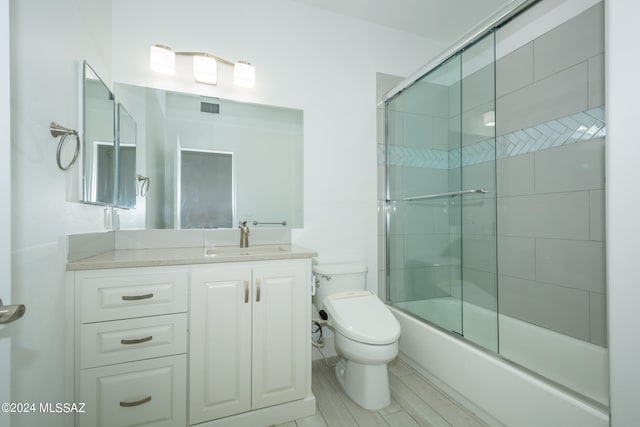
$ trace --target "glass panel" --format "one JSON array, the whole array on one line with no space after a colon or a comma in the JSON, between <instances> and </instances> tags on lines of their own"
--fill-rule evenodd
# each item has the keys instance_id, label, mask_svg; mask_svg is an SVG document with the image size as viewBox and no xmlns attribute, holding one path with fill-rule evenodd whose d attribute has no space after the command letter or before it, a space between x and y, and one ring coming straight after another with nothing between
<instances>
[{"instance_id":1,"label":"glass panel","mask_svg":"<svg viewBox=\"0 0 640 427\"><path fill-rule=\"evenodd\" d=\"M461 221L459 197L442 196L422 199L420 197L459 191L461 183L459 168L452 173L449 166L459 157L461 139L460 96L461 57L457 55L421 79L387 104L387 168L389 204L388 219L389 271L390 279L388 296L391 304L457 333L462 333L462 304L460 287Z\"/></svg>"},{"instance_id":2,"label":"glass panel","mask_svg":"<svg viewBox=\"0 0 640 427\"><path fill-rule=\"evenodd\" d=\"M233 154L227 153L181 150L180 205L181 228L232 228L234 223L233 212Z\"/></svg>"},{"instance_id":3,"label":"glass panel","mask_svg":"<svg viewBox=\"0 0 640 427\"><path fill-rule=\"evenodd\" d=\"M496 210L495 75L494 37L492 33L444 63L387 103L387 135L388 223L389 301L393 305L456 333L493 351L498 351Z\"/></svg>"},{"instance_id":4,"label":"glass panel","mask_svg":"<svg viewBox=\"0 0 640 427\"><path fill-rule=\"evenodd\" d=\"M496 226L496 153L495 122L495 63L494 32L462 51L462 98L461 111L462 133L460 153L460 169L463 189L483 189L487 192L483 194L466 194L460 199L462 226L461 232L462 242L462 294L464 302L463 307L463 334L465 338L493 351L498 351L497 277Z\"/></svg>"}]
</instances>

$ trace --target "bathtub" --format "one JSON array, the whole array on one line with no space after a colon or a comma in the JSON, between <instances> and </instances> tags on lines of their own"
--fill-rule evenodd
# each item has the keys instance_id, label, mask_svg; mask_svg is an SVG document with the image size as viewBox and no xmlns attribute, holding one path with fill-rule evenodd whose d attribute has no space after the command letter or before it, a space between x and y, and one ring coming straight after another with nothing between
<instances>
[{"instance_id":1,"label":"bathtub","mask_svg":"<svg viewBox=\"0 0 640 427\"><path fill-rule=\"evenodd\" d=\"M491 425L526 427L555 426L604 427L609 425L608 408L608 362L606 349L503 315L498 317L499 335L495 334L496 313L464 302L465 338L489 348L497 348L499 336L500 356L470 343L417 318L393 306L388 306L401 324L402 332L399 343L401 358ZM403 303L403 309L418 313L427 313L438 318L438 322L452 329L459 328L460 316L452 316L451 304L461 304L449 297Z\"/></svg>"}]
</instances>

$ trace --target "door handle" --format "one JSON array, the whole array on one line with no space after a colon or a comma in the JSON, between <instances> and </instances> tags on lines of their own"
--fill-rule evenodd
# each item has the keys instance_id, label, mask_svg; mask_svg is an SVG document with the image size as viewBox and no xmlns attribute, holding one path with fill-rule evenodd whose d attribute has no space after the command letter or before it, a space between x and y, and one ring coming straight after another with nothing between
<instances>
[{"instance_id":1,"label":"door handle","mask_svg":"<svg viewBox=\"0 0 640 427\"><path fill-rule=\"evenodd\" d=\"M24 315L26 310L25 306L21 304L19 305L4 305L0 298L0 324L5 324L10 323L20 318Z\"/></svg>"}]
</instances>

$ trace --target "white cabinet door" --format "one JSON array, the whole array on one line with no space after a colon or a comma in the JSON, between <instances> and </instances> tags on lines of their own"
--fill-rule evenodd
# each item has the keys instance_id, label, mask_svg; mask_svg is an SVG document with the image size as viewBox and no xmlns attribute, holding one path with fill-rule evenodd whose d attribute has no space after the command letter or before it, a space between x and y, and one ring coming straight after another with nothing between
<instances>
[{"instance_id":1,"label":"white cabinet door","mask_svg":"<svg viewBox=\"0 0 640 427\"><path fill-rule=\"evenodd\" d=\"M191 282L190 337L190 382L189 423L194 424L250 410L251 406L251 269L247 267L237 267L225 265L192 272Z\"/></svg>"},{"instance_id":2,"label":"white cabinet door","mask_svg":"<svg viewBox=\"0 0 640 427\"><path fill-rule=\"evenodd\" d=\"M306 332L309 326L305 319L305 308L308 303L305 282L305 267L301 265L267 266L253 268L254 287L253 304L253 351L252 374L252 408L256 409L302 398L305 392L305 368Z\"/></svg>"}]
</instances>

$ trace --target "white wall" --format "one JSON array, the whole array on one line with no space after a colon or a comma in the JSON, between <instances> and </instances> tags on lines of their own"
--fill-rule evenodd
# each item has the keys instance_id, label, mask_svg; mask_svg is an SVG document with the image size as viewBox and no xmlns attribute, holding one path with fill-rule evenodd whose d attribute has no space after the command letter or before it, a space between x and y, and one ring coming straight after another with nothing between
<instances>
[{"instance_id":1,"label":"white wall","mask_svg":"<svg viewBox=\"0 0 640 427\"><path fill-rule=\"evenodd\" d=\"M66 235L103 230L103 208L64 201L72 178L57 168L55 160L56 142L48 132L49 123L54 120L65 126L78 129L80 117L79 93L81 60L86 59L110 86L116 75L118 81L197 92L229 98L305 109L305 229L296 233L296 242L319 250L325 258L365 259L375 272L375 71L407 74L441 47L419 38L370 26L281 0L270 2L268 7L256 0L247 2L221 1L114 1L113 21L117 34L112 38L111 0L18 0L10 2L11 49L12 246L13 300L27 305L27 314L12 330L12 400L16 402L72 402L66 338L64 272ZM214 88L152 75L147 71L148 45L163 42L181 50L207 50L232 60L251 59L258 68L258 83L253 91L231 88L229 70L221 69L220 84ZM12 426L67 426L72 423L66 415L34 415L13 416Z\"/></svg>"},{"instance_id":2,"label":"white wall","mask_svg":"<svg viewBox=\"0 0 640 427\"><path fill-rule=\"evenodd\" d=\"M637 2L605 1L607 65L606 73L607 93L607 204L607 263L610 366L611 416L612 425L616 427L640 425L640 412L638 408L638 390L640 382L640 367L638 363L640 350L640 311L638 305L640 290L637 268L640 236L640 223L637 216L640 211L640 199L636 196L639 181L638 164L640 157L640 148L637 129L638 115L637 101L640 96L640 82L637 71L640 67L640 60L636 54L639 34L637 19L640 13L640 6Z\"/></svg>"},{"instance_id":3,"label":"white wall","mask_svg":"<svg viewBox=\"0 0 640 427\"><path fill-rule=\"evenodd\" d=\"M376 71L406 76L445 47L416 37L284 0L269 1L193 0L178 2L167 0L113 0L113 81L302 109L304 113L304 228L294 233L293 243L317 250L321 261L362 261L370 267L368 282L373 289L377 286L376 159ZM149 46L153 44L165 44L177 51L206 51L233 61L243 59L251 61L257 68L256 87L250 90L234 87L231 82L231 67L220 64L218 86L193 83L189 59L178 57L176 77L167 77L148 71Z\"/></svg>"},{"instance_id":4,"label":"white wall","mask_svg":"<svg viewBox=\"0 0 640 427\"><path fill-rule=\"evenodd\" d=\"M69 174L59 170L55 162L56 142L48 132L51 120L75 129L79 127L79 97L80 63L86 58L102 77L110 82L110 2L102 0L19 0L10 2L11 66L11 92L12 252L13 300L25 304L27 309L24 318L14 324L12 330L12 402L70 402L71 372L66 371L65 312L65 290L64 283L65 255L64 236L68 234L102 230L102 208L66 202L65 195ZM29 414L12 416L12 426L71 426L69 417L60 415Z\"/></svg>"}]
</instances>

